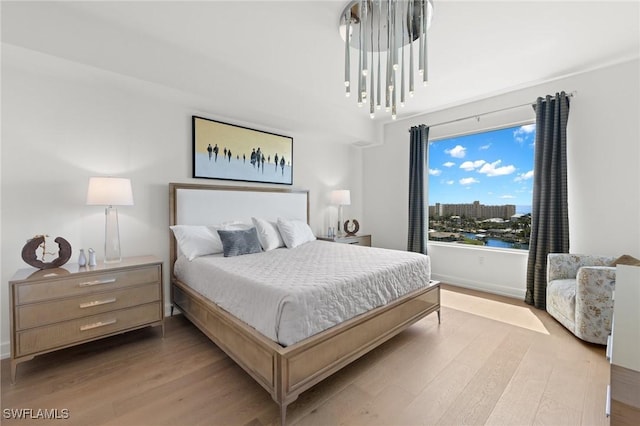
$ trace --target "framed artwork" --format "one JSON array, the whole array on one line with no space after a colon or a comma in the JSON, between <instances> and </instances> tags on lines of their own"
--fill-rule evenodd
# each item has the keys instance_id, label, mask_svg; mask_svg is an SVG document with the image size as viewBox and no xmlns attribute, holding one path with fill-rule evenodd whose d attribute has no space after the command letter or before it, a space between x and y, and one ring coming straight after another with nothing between
<instances>
[{"instance_id":1,"label":"framed artwork","mask_svg":"<svg viewBox=\"0 0 640 426\"><path fill-rule=\"evenodd\" d=\"M293 138L243 127L195 116L192 116L193 142L193 178L204 178L293 185Z\"/></svg>"}]
</instances>

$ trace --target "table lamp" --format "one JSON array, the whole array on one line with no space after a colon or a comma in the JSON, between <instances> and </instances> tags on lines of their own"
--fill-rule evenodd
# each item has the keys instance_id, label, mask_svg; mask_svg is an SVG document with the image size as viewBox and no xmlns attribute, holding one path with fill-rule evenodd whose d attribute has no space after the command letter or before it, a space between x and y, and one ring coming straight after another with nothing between
<instances>
[{"instance_id":1,"label":"table lamp","mask_svg":"<svg viewBox=\"0 0 640 426\"><path fill-rule=\"evenodd\" d=\"M105 211L105 252L104 263L117 263L121 261L121 254L119 233L118 216L117 209L113 206L126 206L134 204L130 179L126 178L104 177L91 177L89 181L86 204L89 205L101 205L106 206Z\"/></svg>"},{"instance_id":2,"label":"table lamp","mask_svg":"<svg viewBox=\"0 0 640 426\"><path fill-rule=\"evenodd\" d=\"M340 236L344 235L342 227L343 220L342 215L342 210L344 205L350 205L351 203L349 190L334 190L331 194L331 204L338 205L338 230L337 234Z\"/></svg>"}]
</instances>

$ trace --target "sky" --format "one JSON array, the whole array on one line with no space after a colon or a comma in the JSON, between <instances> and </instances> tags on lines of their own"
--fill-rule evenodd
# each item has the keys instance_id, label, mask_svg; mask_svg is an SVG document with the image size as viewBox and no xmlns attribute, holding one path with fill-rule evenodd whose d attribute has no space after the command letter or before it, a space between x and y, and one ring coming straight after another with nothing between
<instances>
[{"instance_id":1,"label":"sky","mask_svg":"<svg viewBox=\"0 0 640 426\"><path fill-rule=\"evenodd\" d=\"M434 141L429 144L429 204L471 203L477 200L486 205L514 204L518 206L530 206L532 196L535 132L535 124L512 127L486 132Z\"/></svg>"}]
</instances>

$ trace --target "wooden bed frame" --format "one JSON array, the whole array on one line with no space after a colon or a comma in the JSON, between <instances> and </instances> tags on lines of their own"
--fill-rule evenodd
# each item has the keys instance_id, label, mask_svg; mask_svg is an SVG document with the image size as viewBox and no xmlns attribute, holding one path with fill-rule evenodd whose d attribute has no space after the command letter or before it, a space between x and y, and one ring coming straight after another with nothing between
<instances>
[{"instance_id":1,"label":"wooden bed frame","mask_svg":"<svg viewBox=\"0 0 640 426\"><path fill-rule=\"evenodd\" d=\"M432 312L436 312L440 323L440 286L437 282L399 298L387 305L376 308L290 346L284 347L264 336L186 285L174 276L173 268L177 255L176 239L170 236L171 297L172 308L176 307L219 347L271 394L272 398L279 404L281 423L285 424L287 406L303 392L399 333ZM308 222L308 191L276 188L224 186L170 183L170 225L181 223L177 217L177 192L181 190L226 191L249 191L257 193L275 193L306 194L307 216ZM262 208L254 215L264 217Z\"/></svg>"}]
</instances>

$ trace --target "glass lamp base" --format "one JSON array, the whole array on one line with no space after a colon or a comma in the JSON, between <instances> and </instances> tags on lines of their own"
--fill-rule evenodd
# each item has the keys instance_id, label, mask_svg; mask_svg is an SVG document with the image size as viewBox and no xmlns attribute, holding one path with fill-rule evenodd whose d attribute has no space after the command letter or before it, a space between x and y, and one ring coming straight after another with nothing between
<instances>
[{"instance_id":1,"label":"glass lamp base","mask_svg":"<svg viewBox=\"0 0 640 426\"><path fill-rule=\"evenodd\" d=\"M105 256L104 263L117 263L121 262L121 256L119 232L118 217L118 213L116 208L110 206L105 209L106 220L105 223Z\"/></svg>"}]
</instances>

